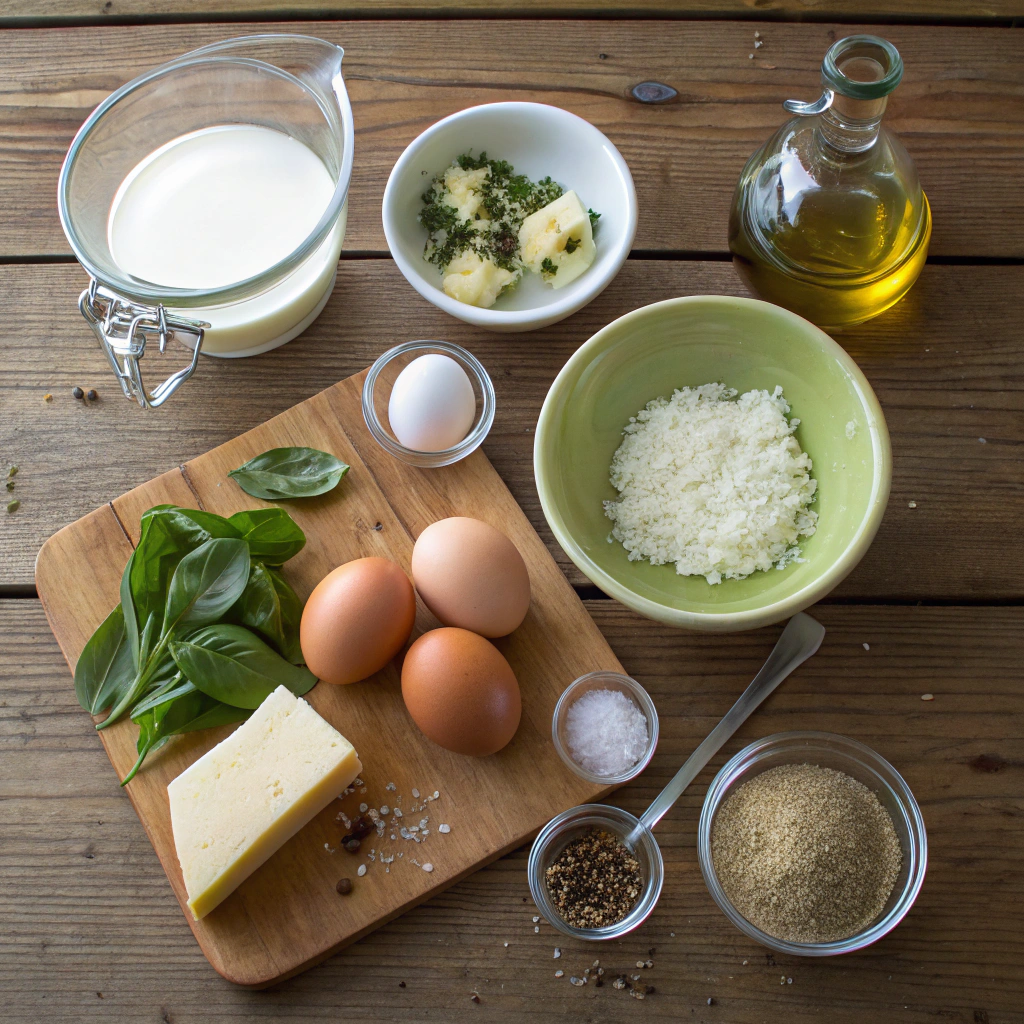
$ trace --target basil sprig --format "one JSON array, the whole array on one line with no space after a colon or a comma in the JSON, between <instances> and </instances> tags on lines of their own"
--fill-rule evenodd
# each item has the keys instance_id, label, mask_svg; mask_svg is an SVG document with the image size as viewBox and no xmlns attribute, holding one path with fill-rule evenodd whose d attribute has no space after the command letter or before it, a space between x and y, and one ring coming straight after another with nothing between
<instances>
[{"instance_id":1,"label":"basil sprig","mask_svg":"<svg viewBox=\"0 0 1024 1024\"><path fill-rule=\"evenodd\" d=\"M257 456L228 474L247 494L267 500L279 500L320 495L332 490L351 468L329 453L308 447L285 447L272 449Z\"/></svg>"},{"instance_id":2,"label":"basil sprig","mask_svg":"<svg viewBox=\"0 0 1024 1024\"><path fill-rule=\"evenodd\" d=\"M175 735L242 720L280 683L298 694L307 692L317 680L304 666L298 636L303 604L277 568L304 547L306 537L285 510L278 508L254 510L225 518L205 511L160 504L142 515L139 541L122 574L121 600L87 642L75 670L76 693L82 706L92 714L110 713L96 728L107 728L127 713L139 724L138 760L121 785L133 778L147 755Z\"/></svg>"}]
</instances>

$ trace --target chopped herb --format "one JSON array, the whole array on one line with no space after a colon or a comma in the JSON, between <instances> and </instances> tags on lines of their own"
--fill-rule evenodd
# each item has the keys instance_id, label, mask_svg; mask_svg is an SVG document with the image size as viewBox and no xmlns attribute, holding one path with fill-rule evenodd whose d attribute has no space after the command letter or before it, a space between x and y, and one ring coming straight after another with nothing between
<instances>
[{"instance_id":1,"label":"chopped herb","mask_svg":"<svg viewBox=\"0 0 1024 1024\"><path fill-rule=\"evenodd\" d=\"M565 247L565 251L568 255L574 253L582 244L582 240L570 237L567 241Z\"/></svg>"},{"instance_id":2,"label":"chopped herb","mask_svg":"<svg viewBox=\"0 0 1024 1024\"><path fill-rule=\"evenodd\" d=\"M553 277L557 273L558 267L554 264L550 258L544 258L541 265L542 269L542 273L545 278Z\"/></svg>"},{"instance_id":3,"label":"chopped herb","mask_svg":"<svg viewBox=\"0 0 1024 1024\"><path fill-rule=\"evenodd\" d=\"M7 512L12 513L16 511L20 506L20 500L14 499L9 501L7 505Z\"/></svg>"},{"instance_id":4,"label":"chopped herb","mask_svg":"<svg viewBox=\"0 0 1024 1024\"><path fill-rule=\"evenodd\" d=\"M596 229L598 220L600 219L601 215L600 213L596 213L593 209L588 209L588 215L590 219L591 223L592 229Z\"/></svg>"},{"instance_id":5,"label":"chopped herb","mask_svg":"<svg viewBox=\"0 0 1024 1024\"><path fill-rule=\"evenodd\" d=\"M9 479L16 476L19 470L19 466L13 463L9 468L7 475Z\"/></svg>"},{"instance_id":6,"label":"chopped herb","mask_svg":"<svg viewBox=\"0 0 1024 1024\"><path fill-rule=\"evenodd\" d=\"M15 486L15 481L12 479L8 479L6 482L6 489L11 492Z\"/></svg>"},{"instance_id":7,"label":"chopped herb","mask_svg":"<svg viewBox=\"0 0 1024 1024\"><path fill-rule=\"evenodd\" d=\"M429 189L422 194L423 209L419 219L428 232L424 255L427 260L444 269L457 257L468 250L512 273L519 273L523 268L519 252L518 232L525 218L564 194L563 187L549 177L533 183L527 176L516 173L508 161L489 159L483 151L478 157L468 152L457 157L450 169L434 178ZM458 210L446 200L450 194L444 177L455 167L464 172L486 169L488 173L473 191L480 197L480 209L472 214L472 219L462 219Z\"/></svg>"}]
</instances>

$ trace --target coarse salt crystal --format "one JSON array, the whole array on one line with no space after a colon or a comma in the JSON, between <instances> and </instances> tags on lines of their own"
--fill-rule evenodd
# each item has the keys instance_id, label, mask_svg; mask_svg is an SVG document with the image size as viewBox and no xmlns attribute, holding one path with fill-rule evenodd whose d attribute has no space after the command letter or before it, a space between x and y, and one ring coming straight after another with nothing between
<instances>
[{"instance_id":1,"label":"coarse salt crystal","mask_svg":"<svg viewBox=\"0 0 1024 1024\"><path fill-rule=\"evenodd\" d=\"M422 870L429 873L433 871L433 867L432 863L427 862L422 865Z\"/></svg>"},{"instance_id":2,"label":"coarse salt crystal","mask_svg":"<svg viewBox=\"0 0 1024 1024\"><path fill-rule=\"evenodd\" d=\"M448 824L442 824L438 826L438 831L443 834L448 834L452 830Z\"/></svg>"},{"instance_id":3,"label":"coarse salt crystal","mask_svg":"<svg viewBox=\"0 0 1024 1024\"><path fill-rule=\"evenodd\" d=\"M411 792L413 798L417 800L420 796L420 792L417 788L413 788Z\"/></svg>"},{"instance_id":4,"label":"coarse salt crystal","mask_svg":"<svg viewBox=\"0 0 1024 1024\"><path fill-rule=\"evenodd\" d=\"M631 699L618 690L599 689L586 692L569 707L566 717L566 739L572 759L587 771L600 776L609 777L621 774L637 763L646 751L649 735L646 717Z\"/></svg>"},{"instance_id":5,"label":"coarse salt crystal","mask_svg":"<svg viewBox=\"0 0 1024 1024\"><path fill-rule=\"evenodd\" d=\"M367 871L367 867L364 863L358 867L357 871L357 875L361 877L365 875Z\"/></svg>"},{"instance_id":6,"label":"coarse salt crystal","mask_svg":"<svg viewBox=\"0 0 1024 1024\"><path fill-rule=\"evenodd\" d=\"M360 813L366 813L368 810L368 804L364 803L360 803L359 808Z\"/></svg>"}]
</instances>

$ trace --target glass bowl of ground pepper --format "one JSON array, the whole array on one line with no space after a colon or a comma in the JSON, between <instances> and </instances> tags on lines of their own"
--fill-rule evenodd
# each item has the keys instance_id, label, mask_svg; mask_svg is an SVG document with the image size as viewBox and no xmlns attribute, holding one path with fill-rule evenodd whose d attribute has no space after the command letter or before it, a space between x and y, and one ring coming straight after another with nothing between
<instances>
[{"instance_id":1,"label":"glass bowl of ground pepper","mask_svg":"<svg viewBox=\"0 0 1024 1024\"><path fill-rule=\"evenodd\" d=\"M552 819L533 842L528 865L528 879L533 899L546 920L559 931L569 936L592 940L607 940L621 937L643 923L660 897L664 876L663 859L653 833L628 812L610 805L589 804L574 807Z\"/></svg>"},{"instance_id":2,"label":"glass bowl of ground pepper","mask_svg":"<svg viewBox=\"0 0 1024 1024\"><path fill-rule=\"evenodd\" d=\"M905 781L885 759L860 742L830 733L804 731L777 734L757 741L739 752L722 768L707 792L698 829L698 855L704 879L715 902L737 928L774 951L807 956L827 956L859 950L877 941L898 925L913 904L923 883L927 861L927 837L920 809Z\"/></svg>"}]
</instances>

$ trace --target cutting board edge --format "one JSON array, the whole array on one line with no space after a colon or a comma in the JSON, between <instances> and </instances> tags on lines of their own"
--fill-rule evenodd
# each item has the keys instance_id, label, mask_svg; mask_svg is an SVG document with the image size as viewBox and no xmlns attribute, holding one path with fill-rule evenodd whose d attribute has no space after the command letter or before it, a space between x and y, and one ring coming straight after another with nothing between
<instances>
[{"instance_id":1,"label":"cutting board edge","mask_svg":"<svg viewBox=\"0 0 1024 1024\"><path fill-rule=\"evenodd\" d=\"M197 507L205 507L188 469L199 457L173 467L104 504L60 530L45 541L36 557L36 586L49 623L73 676L75 660L87 638L109 609L90 609L76 621L65 621L66 615L58 616L51 600L67 568L66 561L86 548L91 552L102 547L109 563L115 553L129 557L135 542L118 507L131 503L132 496L152 488L158 481L177 478L188 489ZM276 957L265 947L267 958L251 965L254 969L246 972L245 955L231 956L228 947L215 941L196 925L174 878L180 882L180 867L170 851L165 858L147 819L149 812L143 813L134 793L126 793L163 868L196 942L215 971L232 984L255 990L264 989L302 973L513 850L528 842L546 823L536 824L486 853L431 888L415 894L394 909L307 958L289 964L287 957ZM341 398L346 385L358 387L367 370L335 383L297 405L301 406L331 392ZM582 801L570 800L569 805L603 799L614 787L588 792ZM623 668L605 640L606 658L618 672ZM100 734L104 750L118 775L108 741L113 737ZM507 488L482 450L480 456L507 494ZM148 508L154 502L149 499L135 503ZM296 406L266 423L286 417ZM559 805L550 810L553 815L566 808ZM509 500L518 507L510 492ZM366 467L372 478L373 469Z\"/></svg>"}]
</instances>

